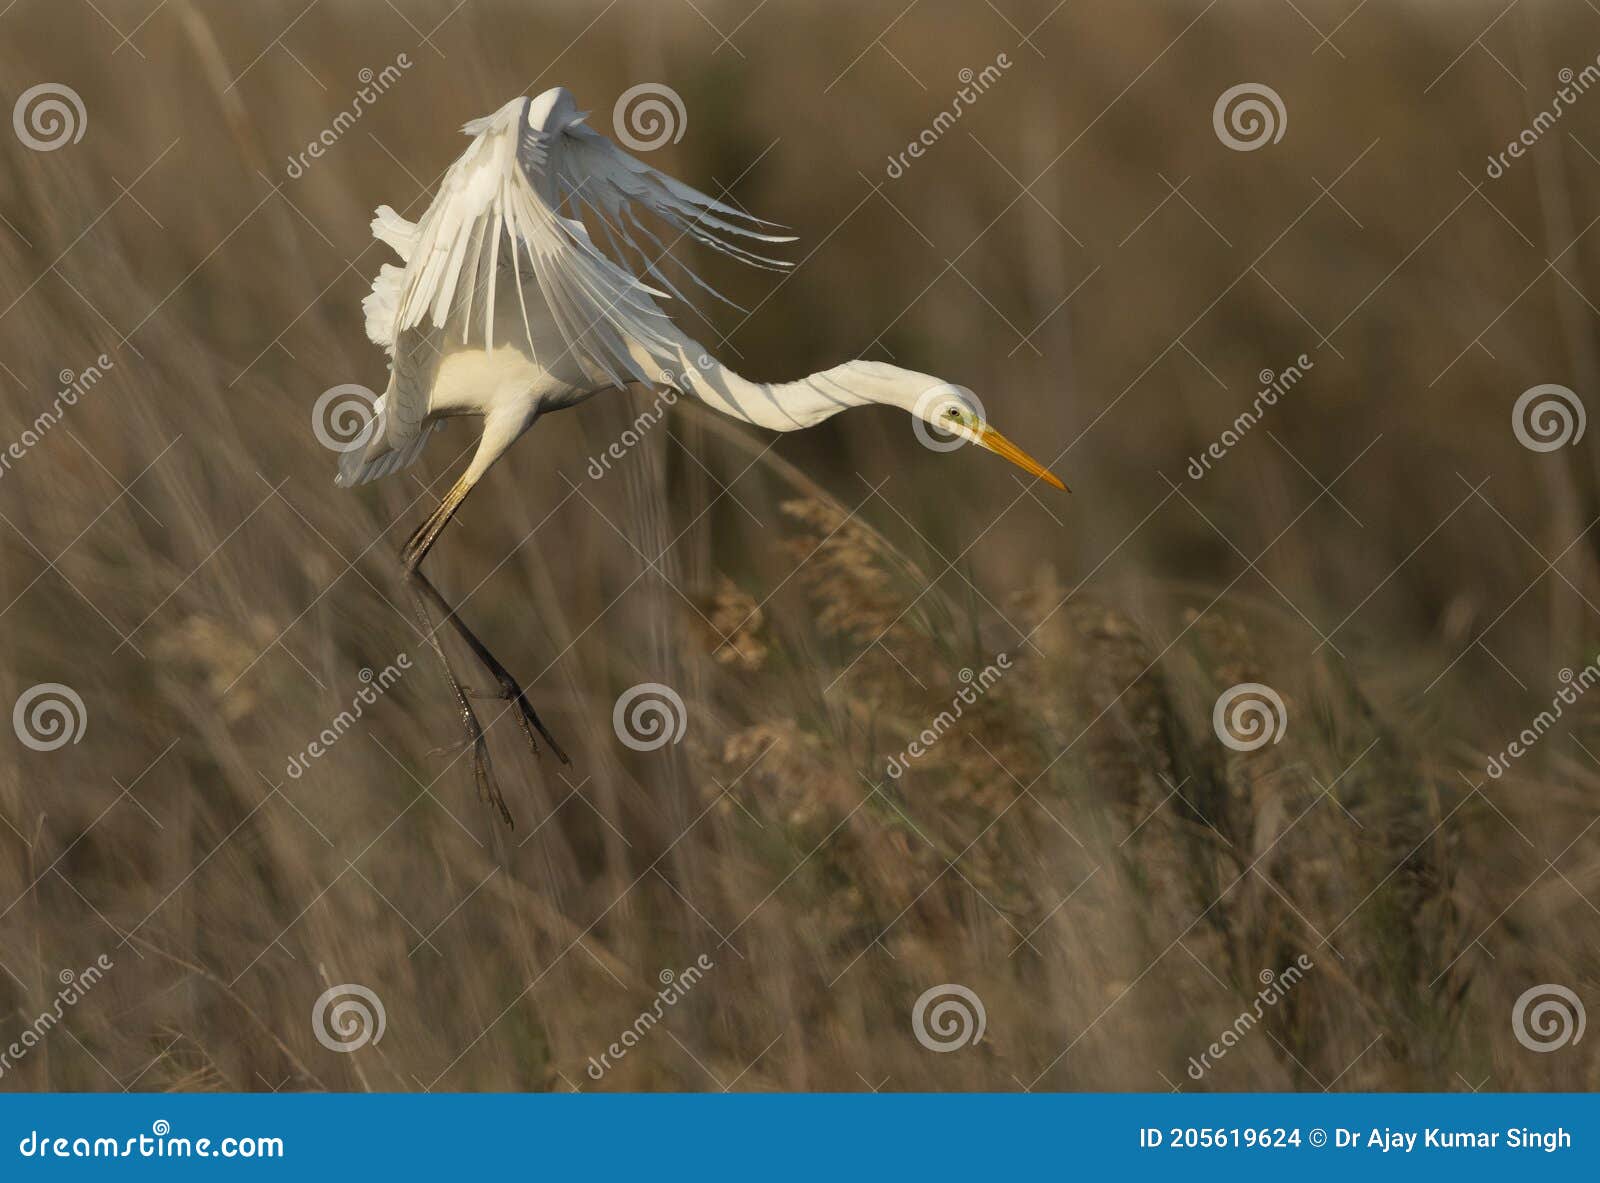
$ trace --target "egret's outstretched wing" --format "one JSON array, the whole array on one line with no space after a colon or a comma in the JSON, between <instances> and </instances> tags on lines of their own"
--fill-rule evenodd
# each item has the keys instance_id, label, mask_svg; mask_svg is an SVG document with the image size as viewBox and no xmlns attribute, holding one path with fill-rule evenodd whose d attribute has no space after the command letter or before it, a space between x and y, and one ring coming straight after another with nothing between
<instances>
[{"instance_id":1,"label":"egret's outstretched wing","mask_svg":"<svg viewBox=\"0 0 1600 1183\"><path fill-rule=\"evenodd\" d=\"M616 384L655 378L641 370L628 346L642 346L646 352L671 349L663 331L667 318L654 299L678 291L661 271L670 247L638 219L640 209L652 214L679 239L687 237L749 264L778 268L787 264L757 254L742 243L790 241L767 231L774 227L650 168L583 125L569 94L559 88L534 100L519 99L463 128L474 140L447 172L434 201L415 226L383 206L373 224L374 234L400 253L404 267L385 266L365 303L369 335L390 350L395 365L385 429L390 448L414 439L426 414L431 378L445 346L517 344L548 369L568 360L594 381ZM590 210L622 257L612 260L596 246L581 218L565 215ZM639 255L643 270L668 290L648 286L624 268L623 246ZM564 357L546 357L553 339ZM509 322L514 340L502 339Z\"/></svg>"},{"instance_id":2,"label":"egret's outstretched wing","mask_svg":"<svg viewBox=\"0 0 1600 1183\"><path fill-rule=\"evenodd\" d=\"M556 139L550 157L561 196L574 209L586 209L599 221L614 245L619 241L635 255L644 271L682 298L661 267L669 261L701 289L724 299L670 253L684 237L750 265L784 271L790 263L763 255L741 242L780 243L794 241L793 236L770 232L782 228L711 197L637 160L603 135L575 121ZM643 208L670 228L672 241L664 242L637 215Z\"/></svg>"}]
</instances>

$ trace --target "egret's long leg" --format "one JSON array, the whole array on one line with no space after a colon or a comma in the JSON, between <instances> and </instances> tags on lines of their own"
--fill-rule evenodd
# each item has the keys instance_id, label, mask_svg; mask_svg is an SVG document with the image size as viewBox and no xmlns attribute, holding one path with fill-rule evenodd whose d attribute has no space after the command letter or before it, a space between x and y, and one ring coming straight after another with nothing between
<instances>
[{"instance_id":1,"label":"egret's long leg","mask_svg":"<svg viewBox=\"0 0 1600 1183\"><path fill-rule=\"evenodd\" d=\"M457 678L434 630L426 598L418 584L430 586L419 571L407 569L406 578L418 618L428 642L438 656L472 749L474 778L480 797L494 805L507 825L514 826L514 821L490 767L488 749L483 730L471 706L466 692Z\"/></svg>"},{"instance_id":2,"label":"egret's long leg","mask_svg":"<svg viewBox=\"0 0 1600 1183\"><path fill-rule=\"evenodd\" d=\"M528 701L523 688L464 622L455 609L418 569L411 575L416 584L431 600L498 683L500 696L513 704L517 708L519 722L534 752L538 753L538 744L534 732L543 737L557 757L565 764L571 765L571 760L544 725Z\"/></svg>"},{"instance_id":3,"label":"egret's long leg","mask_svg":"<svg viewBox=\"0 0 1600 1183\"><path fill-rule=\"evenodd\" d=\"M454 484L441 502L409 538L400 553L407 582L430 645L440 658L474 752L474 773L480 794L495 804L508 826L514 822L489 765L487 747L481 728L459 680L455 676L433 626L428 606L431 601L493 676L500 687L500 695L517 708L519 722L535 754L539 751L534 731L543 736L562 763L570 764L570 759L533 710L520 684L465 624L456 611L419 568L423 560L475 483L470 471Z\"/></svg>"}]
</instances>

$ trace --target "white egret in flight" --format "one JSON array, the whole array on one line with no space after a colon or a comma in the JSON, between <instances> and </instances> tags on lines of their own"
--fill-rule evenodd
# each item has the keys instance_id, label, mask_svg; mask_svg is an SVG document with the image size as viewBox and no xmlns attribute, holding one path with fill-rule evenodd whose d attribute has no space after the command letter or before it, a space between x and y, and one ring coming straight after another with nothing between
<instances>
[{"instance_id":1,"label":"white egret in flight","mask_svg":"<svg viewBox=\"0 0 1600 1183\"><path fill-rule=\"evenodd\" d=\"M789 383L752 382L719 363L668 318L656 301L682 295L664 269L672 264L693 287L717 294L671 257L669 248L685 237L749 265L778 269L788 265L759 252L793 238L772 232L780 228L704 194L644 164L586 125L570 91L557 87L532 98L520 97L462 128L473 140L445 175L432 204L415 224L383 205L377 209L372 232L398 254L403 265L384 264L364 304L368 335L390 354L390 378L368 435L343 456L335 483L351 487L394 473L416 461L431 433L448 416L482 417L482 439L462 475L403 547L401 560L424 627L446 671L474 756L478 792L512 820L490 770L481 726L431 627L428 604L439 610L494 677L536 752L538 732L563 762L570 762L531 708L520 685L473 634L419 568L444 526L487 470L540 416L634 382L663 384L746 423L782 432L812 426L849 407L881 403L905 409L937 429L989 449L1060 489L1060 480L988 424L957 389L934 377L879 362L852 361ZM651 214L675 237L666 244L639 218ZM585 213L612 250L609 256L592 239ZM627 270L630 257L638 260L640 275Z\"/></svg>"}]
</instances>

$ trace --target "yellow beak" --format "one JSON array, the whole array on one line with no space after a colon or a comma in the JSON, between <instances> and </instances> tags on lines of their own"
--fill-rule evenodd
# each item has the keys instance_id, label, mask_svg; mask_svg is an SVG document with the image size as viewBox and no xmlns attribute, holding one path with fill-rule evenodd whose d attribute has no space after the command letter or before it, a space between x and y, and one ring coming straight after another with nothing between
<instances>
[{"instance_id":1,"label":"yellow beak","mask_svg":"<svg viewBox=\"0 0 1600 1183\"><path fill-rule=\"evenodd\" d=\"M983 424L978 429L975 442L1014 464L1032 476L1066 492L1071 492L1060 479L1002 434L987 424Z\"/></svg>"}]
</instances>

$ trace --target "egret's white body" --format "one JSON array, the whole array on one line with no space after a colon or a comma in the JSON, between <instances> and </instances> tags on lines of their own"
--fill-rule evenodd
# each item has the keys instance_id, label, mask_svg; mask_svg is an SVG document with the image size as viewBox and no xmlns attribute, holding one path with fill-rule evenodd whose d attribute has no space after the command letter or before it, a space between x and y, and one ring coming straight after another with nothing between
<instances>
[{"instance_id":1,"label":"egret's white body","mask_svg":"<svg viewBox=\"0 0 1600 1183\"><path fill-rule=\"evenodd\" d=\"M373 233L397 252L402 265L384 264L364 304L368 334L390 355L390 378L367 443L343 456L336 482L349 487L386 476L414 462L442 419L466 415L481 417L484 429L475 455L454 486L405 546L404 562L425 619L430 599L497 677L503 695L517 704L530 742L536 729L550 739L515 682L418 570L440 531L484 472L543 414L633 382L667 385L747 424L783 431L809 427L848 407L877 403L901 407L938 428L985 446L1060 488L1059 480L987 425L955 389L932 376L882 363L853 361L790 383L751 382L718 362L671 321L657 301L684 295L665 269L679 268L678 283L717 294L671 257L670 248L684 237L753 266L780 269L788 265L758 252L789 239L773 225L687 186L633 158L586 124L569 91L558 87L531 99L519 98L465 127L473 142L448 170L430 207L415 224L382 205L373 220ZM510 817L489 775L482 737L466 695L450 677L473 746L480 788ZM665 243L640 220L650 214L675 237ZM592 240L584 213L612 247L609 256Z\"/></svg>"}]
</instances>

